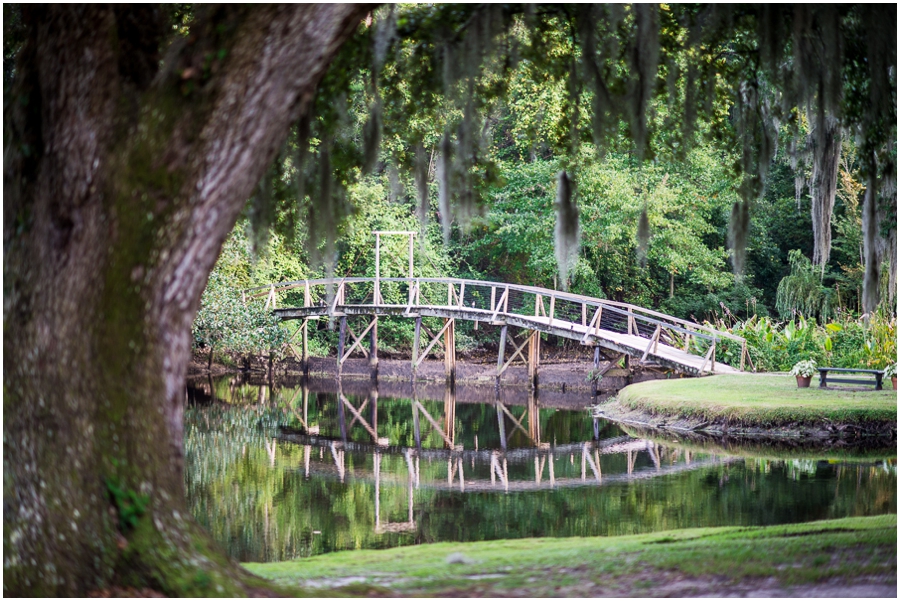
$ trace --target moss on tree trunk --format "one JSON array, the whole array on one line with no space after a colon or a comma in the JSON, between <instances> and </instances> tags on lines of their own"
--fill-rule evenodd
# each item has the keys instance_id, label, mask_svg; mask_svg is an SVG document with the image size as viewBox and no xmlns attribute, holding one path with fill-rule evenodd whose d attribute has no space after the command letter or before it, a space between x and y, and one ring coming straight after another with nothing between
<instances>
[{"instance_id":1,"label":"moss on tree trunk","mask_svg":"<svg viewBox=\"0 0 900 601\"><path fill-rule=\"evenodd\" d=\"M158 9L67 5L22 10L27 35L5 119L8 143L4 180L4 592L11 595L80 595L112 585L154 588L170 595L248 594L262 584L219 551L185 509L182 467L182 418L191 324L211 267L244 202L281 145L291 122L306 110L316 84L333 53L358 22L358 6L290 6L210 9L196 19L188 43L174 42L164 62L166 72L156 73L165 21ZM219 58L210 73L193 75L192 68L212 53Z\"/></svg>"}]
</instances>

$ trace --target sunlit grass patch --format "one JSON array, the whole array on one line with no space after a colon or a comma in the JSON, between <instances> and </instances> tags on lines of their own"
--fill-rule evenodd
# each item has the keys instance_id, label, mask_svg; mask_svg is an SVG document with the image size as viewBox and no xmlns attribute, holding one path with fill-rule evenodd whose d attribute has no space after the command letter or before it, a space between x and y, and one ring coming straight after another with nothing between
<instances>
[{"instance_id":1,"label":"sunlit grass patch","mask_svg":"<svg viewBox=\"0 0 900 601\"><path fill-rule=\"evenodd\" d=\"M685 577L718 591L757 578L775 578L782 587L820 582L851 581L868 576L896 584L896 514L764 527L733 527L688 529L629 536L553 539L525 539L467 543L441 543L374 551L352 551L328 554L290 562L245 565L251 572L283 584L302 586L325 592L341 592L330 585L353 578L357 587L369 585L396 595L420 596L475 595L555 596L570 594L646 594ZM447 561L453 557L463 557L466 561Z\"/></svg>"},{"instance_id":2,"label":"sunlit grass patch","mask_svg":"<svg viewBox=\"0 0 900 601\"><path fill-rule=\"evenodd\" d=\"M897 408L897 393L893 390L874 391L874 387L853 389L818 388L818 378L814 377L811 388L799 389L793 377L777 374L741 374L648 381L628 386L618 394L618 402L626 407L654 414L692 419L723 420L736 424L762 426L778 426L796 423L811 424L888 424L896 422Z\"/></svg>"}]
</instances>

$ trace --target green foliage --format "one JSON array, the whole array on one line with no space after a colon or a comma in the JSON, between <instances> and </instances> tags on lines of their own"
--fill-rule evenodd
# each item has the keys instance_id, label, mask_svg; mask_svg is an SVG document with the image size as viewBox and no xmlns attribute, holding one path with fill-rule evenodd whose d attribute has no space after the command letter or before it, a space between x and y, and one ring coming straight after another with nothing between
<instances>
[{"instance_id":1,"label":"green foliage","mask_svg":"<svg viewBox=\"0 0 900 601\"><path fill-rule=\"evenodd\" d=\"M133 529L137 526L139 518L143 516L149 506L149 495L139 494L133 490L125 487L118 477L112 476L103 479L112 504L116 507L119 519L119 529L123 532Z\"/></svg>"},{"instance_id":2,"label":"green foliage","mask_svg":"<svg viewBox=\"0 0 900 601\"><path fill-rule=\"evenodd\" d=\"M781 280L777 292L776 307L783 318L801 314L811 317L818 316L823 320L827 320L832 310L832 290L822 286L822 269L813 265L810 260L798 250L792 250L789 254L791 269L790 275Z\"/></svg>"},{"instance_id":3,"label":"green foliage","mask_svg":"<svg viewBox=\"0 0 900 601\"><path fill-rule=\"evenodd\" d=\"M790 370L789 375L795 376L810 377L816 374L817 370L817 366L815 360L804 360L796 363Z\"/></svg>"},{"instance_id":4,"label":"green foliage","mask_svg":"<svg viewBox=\"0 0 900 601\"><path fill-rule=\"evenodd\" d=\"M262 303L249 300L245 303L239 290L231 286L221 273L214 269L201 301L201 307L194 322L192 330L195 348L219 349L245 353L258 353L280 349L287 340L287 331L270 311L265 310Z\"/></svg>"},{"instance_id":5,"label":"green foliage","mask_svg":"<svg viewBox=\"0 0 900 601\"><path fill-rule=\"evenodd\" d=\"M690 153L687 161L662 161L657 165L641 167L625 154L607 153L603 161L597 161L591 149L583 151L575 175L582 227L582 251L571 277L571 290L583 294L655 306L675 290L681 295L704 294L721 295L736 287L727 265L723 225L734 198L732 176L722 169L713 146L700 146ZM475 221L471 232L456 238L454 251L459 252L473 277L553 287L556 275L552 214L554 187L560 160L535 160L525 163L512 161L501 163L502 187L494 189L492 206L484 217ZM636 256L636 233L642 205L646 207L652 232L646 268L641 267ZM747 301L754 294L742 283L738 288L746 292Z\"/></svg>"},{"instance_id":6,"label":"green foliage","mask_svg":"<svg viewBox=\"0 0 900 601\"><path fill-rule=\"evenodd\" d=\"M591 383L599 383L603 380L603 375L600 368L589 370L586 376L585 381Z\"/></svg>"},{"instance_id":7,"label":"green foliage","mask_svg":"<svg viewBox=\"0 0 900 601\"><path fill-rule=\"evenodd\" d=\"M698 322L707 321L713 321L731 316L741 319L747 319L754 316L764 317L768 315L768 308L762 302L763 290L747 284L749 278L745 277L734 283L732 287L716 292L698 292L688 288L673 296L662 301L659 306L661 311L679 318L693 320Z\"/></svg>"},{"instance_id":8,"label":"green foliage","mask_svg":"<svg viewBox=\"0 0 900 601\"><path fill-rule=\"evenodd\" d=\"M812 359L822 366L881 369L896 359L896 318L883 310L877 312L868 319L858 319L842 314L839 320L820 325L801 316L786 322L777 322L768 317L753 316L744 321L720 319L709 325L743 337L747 340L749 353L755 368L759 371L787 371L798 361Z\"/></svg>"}]
</instances>

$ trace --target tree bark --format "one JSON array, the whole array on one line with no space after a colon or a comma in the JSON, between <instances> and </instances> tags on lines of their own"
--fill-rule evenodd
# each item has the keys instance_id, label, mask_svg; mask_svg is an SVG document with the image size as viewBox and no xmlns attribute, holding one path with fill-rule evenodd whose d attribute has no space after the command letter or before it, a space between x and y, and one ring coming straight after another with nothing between
<instances>
[{"instance_id":1,"label":"tree bark","mask_svg":"<svg viewBox=\"0 0 900 601\"><path fill-rule=\"evenodd\" d=\"M354 31L365 10L355 5L207 7L191 27L190 36L173 42L158 72L165 21L157 8L57 5L22 9L28 35L17 64L17 78L5 107L4 230L4 593L11 595L78 595L111 585L150 586L171 595L248 593L258 583L219 552L191 518L184 502L182 463L182 413L191 324L221 245L249 195L285 140L290 124L308 110L316 85L340 44ZM128 525L127 514L137 515L136 525Z\"/></svg>"},{"instance_id":2,"label":"tree bark","mask_svg":"<svg viewBox=\"0 0 900 601\"><path fill-rule=\"evenodd\" d=\"M824 267L829 262L832 241L831 228L832 215L836 195L842 136L839 122L833 117L822 118L820 128L825 131L817 131L812 135L813 145L813 171L811 185L811 217L814 241L813 264Z\"/></svg>"}]
</instances>

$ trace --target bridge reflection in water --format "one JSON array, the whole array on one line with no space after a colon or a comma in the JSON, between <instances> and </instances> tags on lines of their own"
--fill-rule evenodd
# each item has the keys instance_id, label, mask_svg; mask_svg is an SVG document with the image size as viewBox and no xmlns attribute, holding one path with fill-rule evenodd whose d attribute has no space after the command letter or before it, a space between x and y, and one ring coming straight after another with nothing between
<instances>
[{"instance_id":1,"label":"bridge reflection in water","mask_svg":"<svg viewBox=\"0 0 900 601\"><path fill-rule=\"evenodd\" d=\"M469 436L470 448L458 442L466 425L456 419L456 387L445 387L442 411L430 410L414 394L408 404L414 444L407 447L378 432L379 391L375 386L355 404L343 393L338 382L338 390L333 396L314 393L304 384L287 393L290 411L300 428L283 427L268 449L281 442L303 446L304 477L337 478L342 484L349 479L374 482L375 533L414 531L414 491L424 488L462 493L521 492L583 486L595 486L657 477L730 462L737 458L705 457L697 461L689 450L667 449L656 442L623 435L600 439L599 420L583 412L583 420L592 424L590 439L559 444L543 441L541 437L541 415L537 390L530 390L524 407L502 402L498 393L492 403L496 416L493 448L479 448L478 434ZM407 521L387 522L381 519L381 490L384 485L407 488ZM325 427L309 419L311 398L313 403L335 405L336 422ZM407 470L395 470L384 474L381 461L386 457L402 457ZM623 459L612 472L602 473L601 456L617 455ZM419 460L447 467L443 473L432 468L423 479ZM348 466L347 453L367 458L361 465ZM517 433L525 445L511 446L512 439ZM318 415L326 415L323 405L312 408ZM580 475L570 473L580 460ZM557 476L559 464L565 464L564 475ZM318 454L332 461L311 461ZM637 462L641 453L647 457L646 465ZM423 430L427 434L433 435L423 443ZM333 432L336 436L327 436L323 431ZM510 466L518 467L511 476Z\"/></svg>"},{"instance_id":2,"label":"bridge reflection in water","mask_svg":"<svg viewBox=\"0 0 900 601\"><path fill-rule=\"evenodd\" d=\"M625 430L584 410L591 397L515 390L458 386L455 391L439 386L384 382L377 384L312 380L313 389L300 383L274 388L225 379L189 389L189 404L185 412L185 476L187 497L194 517L240 561L274 561L354 548L380 548L424 542L483 540L540 536L562 537L626 534L686 527L769 524L896 512L896 451L854 457L843 450L799 453L684 443L626 435Z\"/></svg>"}]
</instances>

